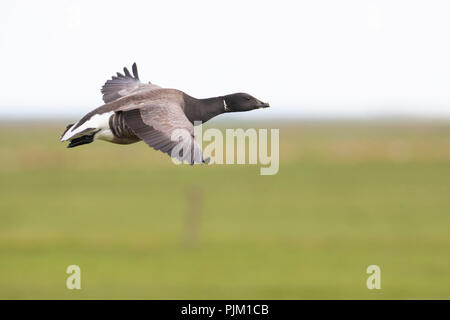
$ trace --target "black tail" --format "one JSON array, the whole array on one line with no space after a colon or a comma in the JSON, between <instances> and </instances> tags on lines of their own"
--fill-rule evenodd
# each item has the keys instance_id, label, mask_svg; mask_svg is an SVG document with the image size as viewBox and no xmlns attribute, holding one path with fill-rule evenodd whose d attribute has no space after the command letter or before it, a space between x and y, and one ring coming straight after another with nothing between
<instances>
[{"instance_id":1,"label":"black tail","mask_svg":"<svg viewBox=\"0 0 450 320\"><path fill-rule=\"evenodd\" d=\"M92 133L94 134L82 136L74 139L70 141L69 146L68 144L67 148L70 148L86 144L88 144L94 141L94 137L95 133Z\"/></svg>"}]
</instances>

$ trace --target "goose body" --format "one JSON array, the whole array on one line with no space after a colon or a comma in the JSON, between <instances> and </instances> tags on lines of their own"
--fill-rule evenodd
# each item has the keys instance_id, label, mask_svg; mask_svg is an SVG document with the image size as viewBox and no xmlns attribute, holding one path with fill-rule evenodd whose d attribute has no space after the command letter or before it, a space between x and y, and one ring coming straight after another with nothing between
<instances>
[{"instance_id":1,"label":"goose body","mask_svg":"<svg viewBox=\"0 0 450 320\"><path fill-rule=\"evenodd\" d=\"M240 93L204 99L196 99L177 89L162 88L151 83L140 83L136 64L132 65L132 74L124 67L124 74L118 73L105 83L101 90L105 104L88 113L76 123L68 125L61 137L60 141L70 141L68 148L90 143L97 139L119 144L129 144L143 140L150 146L182 161L188 160L191 164L205 162L202 152L195 140L193 126L196 121L205 122L222 113L245 111L268 107L268 105L245 93ZM172 154L176 145L181 143L185 150L192 151ZM178 136L174 140L174 135L179 131L187 133L182 137Z\"/></svg>"}]
</instances>

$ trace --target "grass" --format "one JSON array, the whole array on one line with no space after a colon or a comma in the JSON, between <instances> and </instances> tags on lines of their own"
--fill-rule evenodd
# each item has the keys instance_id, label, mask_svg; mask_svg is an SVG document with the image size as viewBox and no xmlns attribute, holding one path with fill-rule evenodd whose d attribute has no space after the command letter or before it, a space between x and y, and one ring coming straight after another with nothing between
<instances>
[{"instance_id":1,"label":"grass","mask_svg":"<svg viewBox=\"0 0 450 320\"><path fill-rule=\"evenodd\" d=\"M162 299L337 299L450 298L450 125L443 123L373 123L280 124L280 172L274 176L260 176L258 166L176 166L164 155L149 149L143 144L120 146L101 142L68 150L57 139L62 127L54 124L3 124L0 133L0 298L80 299L111 298ZM188 201L192 189L201 190L203 201L194 240L186 241ZM66 266L78 264L82 271L82 290L66 290ZM381 267L381 290L367 290L365 269L373 263Z\"/></svg>"}]
</instances>

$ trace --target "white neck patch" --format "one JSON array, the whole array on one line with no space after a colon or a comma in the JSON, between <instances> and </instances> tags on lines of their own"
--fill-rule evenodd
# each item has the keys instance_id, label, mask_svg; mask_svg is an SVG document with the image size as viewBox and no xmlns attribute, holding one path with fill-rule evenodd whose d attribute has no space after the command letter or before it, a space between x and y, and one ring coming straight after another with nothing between
<instances>
[{"instance_id":1,"label":"white neck patch","mask_svg":"<svg viewBox=\"0 0 450 320\"><path fill-rule=\"evenodd\" d=\"M224 109L226 111L230 111L228 107L227 106L225 99L223 99Z\"/></svg>"}]
</instances>

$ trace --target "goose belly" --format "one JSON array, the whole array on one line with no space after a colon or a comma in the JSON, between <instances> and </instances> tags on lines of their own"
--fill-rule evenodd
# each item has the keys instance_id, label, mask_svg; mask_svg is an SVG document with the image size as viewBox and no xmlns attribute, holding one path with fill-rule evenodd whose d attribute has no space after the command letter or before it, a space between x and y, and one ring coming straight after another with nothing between
<instances>
[{"instance_id":1,"label":"goose belly","mask_svg":"<svg viewBox=\"0 0 450 320\"><path fill-rule=\"evenodd\" d=\"M96 136L98 135L98 139L99 139L119 144L129 144L137 142L142 139L138 138L125 122L122 112L117 112L112 115L109 119L109 128L103 130L97 133Z\"/></svg>"},{"instance_id":2,"label":"goose belly","mask_svg":"<svg viewBox=\"0 0 450 320\"><path fill-rule=\"evenodd\" d=\"M95 134L95 139L102 140L110 142L114 142L114 141L116 138L110 129L101 129L100 131Z\"/></svg>"}]
</instances>

